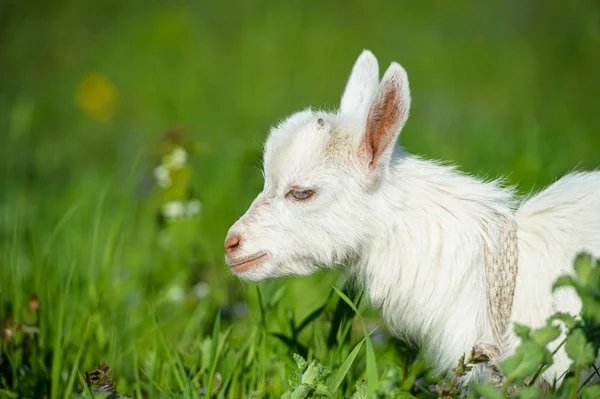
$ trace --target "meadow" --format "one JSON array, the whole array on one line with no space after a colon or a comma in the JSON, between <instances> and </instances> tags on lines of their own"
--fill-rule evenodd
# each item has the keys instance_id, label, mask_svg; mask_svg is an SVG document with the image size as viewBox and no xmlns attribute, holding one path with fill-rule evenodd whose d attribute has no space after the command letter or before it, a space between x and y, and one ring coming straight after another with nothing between
<instances>
[{"instance_id":1,"label":"meadow","mask_svg":"<svg viewBox=\"0 0 600 399\"><path fill-rule=\"evenodd\" d=\"M247 2L131 1L0 1L0 366L0 398L93 397L87 383L114 397L207 397L342 397L377 388L360 382L379 380L383 391L396 389L401 380L407 395L442 398L428 387L442 382L429 374L416 349L393 338L360 293L346 290L343 272L323 272L311 277L245 284L233 277L224 263L223 243L228 227L242 214L262 187L262 144L270 127L290 113L306 107L335 109L354 60L365 47L376 53L382 69L395 59L407 69L413 95L412 113L400 139L407 151L457 163L463 171L486 177L504 176L524 194L543 187L574 168L589 169L600 166L600 6L591 0L573 2L531 1L385 2L333 1ZM304 382L307 392L290 393Z\"/></svg>"}]
</instances>

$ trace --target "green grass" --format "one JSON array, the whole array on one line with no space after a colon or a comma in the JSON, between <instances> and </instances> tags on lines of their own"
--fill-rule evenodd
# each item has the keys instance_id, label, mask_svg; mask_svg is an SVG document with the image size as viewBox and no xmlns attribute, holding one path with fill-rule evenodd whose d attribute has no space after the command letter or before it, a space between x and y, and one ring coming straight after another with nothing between
<instances>
[{"instance_id":1,"label":"green grass","mask_svg":"<svg viewBox=\"0 0 600 399\"><path fill-rule=\"evenodd\" d=\"M110 365L118 391L137 397L199 397L201 388L218 391L224 397L278 397L289 387L288 378L296 368L293 352L329 366L340 395L350 395L358 378L380 376L389 364L404 364L414 356L410 350L385 335L385 327L364 301L360 302L361 319L331 287L345 287L338 272L253 285L240 283L225 270L222 245L228 227L244 212L261 187L260 160L262 144L270 125L302 107L335 108L354 60L364 47L377 54L382 70L392 59L404 64L411 80L414 109L400 141L412 152L458 162L463 170L484 176L505 175L525 193L576 167L593 168L600 165L600 96L599 7L591 0L562 4L545 2L379 2L255 2L65 1L32 2L8 0L0 3L0 310L0 321L4 329L20 321L40 327L33 344L24 332L2 348L12 358L0 365L0 375L11 375L11 384L0 382L0 395L59 398L77 391L77 384L103 361ZM175 125L182 128L192 156L185 173L177 176L175 189L165 193L148 184L164 150L160 137ZM170 243L164 246L155 215L162 202L185 195L191 187L204 206L198 217L168 226ZM82 83L91 72L104 79L95 88L116 91L114 101ZM30 311L27 303L32 292L39 296L39 312ZM99 107L85 112L76 93L95 104ZM210 295L195 295L198 282L208 284ZM372 339L362 341L377 326Z\"/></svg>"}]
</instances>

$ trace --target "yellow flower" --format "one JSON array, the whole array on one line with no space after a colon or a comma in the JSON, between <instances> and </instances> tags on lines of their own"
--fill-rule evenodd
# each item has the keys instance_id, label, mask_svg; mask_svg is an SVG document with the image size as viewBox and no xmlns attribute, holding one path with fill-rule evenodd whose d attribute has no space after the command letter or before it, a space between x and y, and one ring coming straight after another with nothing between
<instances>
[{"instance_id":1,"label":"yellow flower","mask_svg":"<svg viewBox=\"0 0 600 399\"><path fill-rule=\"evenodd\" d=\"M77 107L94 120L101 122L107 122L114 118L117 110L118 100L118 94L115 87L107 77L98 73L89 73L83 78L78 87L75 100Z\"/></svg>"}]
</instances>

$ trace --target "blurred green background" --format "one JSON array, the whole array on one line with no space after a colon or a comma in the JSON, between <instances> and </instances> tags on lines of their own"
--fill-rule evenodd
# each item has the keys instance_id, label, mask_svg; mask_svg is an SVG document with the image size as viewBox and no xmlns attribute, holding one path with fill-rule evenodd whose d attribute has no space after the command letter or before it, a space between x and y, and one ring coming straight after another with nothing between
<instances>
[{"instance_id":1,"label":"blurred green background","mask_svg":"<svg viewBox=\"0 0 600 399\"><path fill-rule=\"evenodd\" d=\"M504 175L524 193L543 186L574 167L593 168L600 165L600 7L595 0L568 2L534 0L429 2L291 1L282 2L120 1L2 1L0 9L0 300L17 315L32 291L38 293L43 311L41 328L48 346L64 354L53 366L60 370L73 363L81 341L94 341L75 363L84 368L109 360L126 380L134 378L125 371L137 354L147 353L159 331L172 346L183 345L196 334L210 332L217 309L226 309L239 320L238 339L244 339L246 321L257 319L255 285L244 285L230 276L224 264L222 245L227 229L243 213L262 186L261 151L269 127L287 115L305 107L335 109L355 58L367 47L378 57L382 71L393 61L401 62L409 74L413 98L411 116L400 141L410 152L457 162L462 170L488 177ZM323 302L339 275L327 272L310 278L262 283L265 297L286 287L277 312L305 315ZM164 139L166 131L181 130L189 158L184 171L172 179L175 192L155 187L153 171L173 143ZM163 202L188 195L202 203L200 214L182 221L156 223Z\"/></svg>"}]
</instances>

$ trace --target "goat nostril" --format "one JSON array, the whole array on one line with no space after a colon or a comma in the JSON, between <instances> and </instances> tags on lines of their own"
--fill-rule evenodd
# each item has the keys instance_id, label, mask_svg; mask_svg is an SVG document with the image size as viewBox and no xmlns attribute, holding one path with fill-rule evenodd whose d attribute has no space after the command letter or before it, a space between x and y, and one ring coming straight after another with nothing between
<instances>
[{"instance_id":1,"label":"goat nostril","mask_svg":"<svg viewBox=\"0 0 600 399\"><path fill-rule=\"evenodd\" d=\"M237 248L239 246L240 242L240 237L237 235L235 235L226 240L225 245L225 250L227 253L231 252Z\"/></svg>"}]
</instances>

